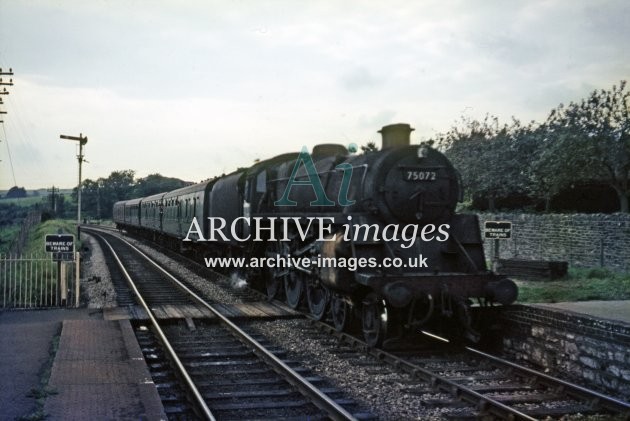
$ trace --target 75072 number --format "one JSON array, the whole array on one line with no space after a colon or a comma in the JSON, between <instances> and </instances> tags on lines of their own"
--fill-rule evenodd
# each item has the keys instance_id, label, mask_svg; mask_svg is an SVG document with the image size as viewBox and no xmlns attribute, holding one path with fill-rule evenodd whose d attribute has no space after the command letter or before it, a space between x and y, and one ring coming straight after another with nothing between
<instances>
[{"instance_id":1,"label":"75072 number","mask_svg":"<svg viewBox=\"0 0 630 421\"><path fill-rule=\"evenodd\" d=\"M434 181L437 179L437 175L436 171L432 171L410 170L405 170L403 173L403 179L406 181Z\"/></svg>"}]
</instances>

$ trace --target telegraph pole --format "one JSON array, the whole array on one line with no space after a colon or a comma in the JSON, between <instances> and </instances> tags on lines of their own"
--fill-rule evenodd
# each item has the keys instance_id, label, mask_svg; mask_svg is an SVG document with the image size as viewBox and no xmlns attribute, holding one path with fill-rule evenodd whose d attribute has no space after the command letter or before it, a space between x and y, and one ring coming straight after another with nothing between
<instances>
[{"instance_id":1,"label":"telegraph pole","mask_svg":"<svg viewBox=\"0 0 630 421\"><path fill-rule=\"evenodd\" d=\"M78 185L78 189L77 191L78 195L77 218L77 241L80 241L80 235L81 213L81 186L82 164L84 156L83 153L83 146L87 143L88 139L86 135L84 138L80 132L79 137L74 136L60 135L60 138L79 142L79 153L77 156L79 167L78 178L79 176Z\"/></svg>"},{"instance_id":2,"label":"telegraph pole","mask_svg":"<svg viewBox=\"0 0 630 421\"><path fill-rule=\"evenodd\" d=\"M13 86L13 82L11 77L8 82L2 81L4 80L0 77L0 86ZM0 76L11 76L13 75L12 69L9 69L9 72L3 72L1 68L0 69ZM7 95L10 93L5 89L7 88L3 88L3 89L0 93L0 95ZM7 114L7 112L5 111L0 111L0 114ZM0 105L4 104L0 97ZM0 123L3 123L2 119L1 121L0 119Z\"/></svg>"},{"instance_id":3,"label":"telegraph pole","mask_svg":"<svg viewBox=\"0 0 630 421\"><path fill-rule=\"evenodd\" d=\"M57 209L56 204L56 196L58 193L59 189L56 189L54 185L53 184L52 189L48 189L47 191L51 193L51 207L54 213L56 214Z\"/></svg>"},{"instance_id":4,"label":"telegraph pole","mask_svg":"<svg viewBox=\"0 0 630 421\"><path fill-rule=\"evenodd\" d=\"M98 223L99 225L101 223L100 218L101 220L100 213L101 213L100 206L100 189L101 185L100 181L98 182L97 183L97 215Z\"/></svg>"}]
</instances>

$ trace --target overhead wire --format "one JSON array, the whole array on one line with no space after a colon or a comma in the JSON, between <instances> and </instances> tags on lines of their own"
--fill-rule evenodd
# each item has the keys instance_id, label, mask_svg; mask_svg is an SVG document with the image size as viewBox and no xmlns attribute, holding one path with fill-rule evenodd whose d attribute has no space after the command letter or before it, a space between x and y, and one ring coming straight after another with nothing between
<instances>
[{"instance_id":1,"label":"overhead wire","mask_svg":"<svg viewBox=\"0 0 630 421\"><path fill-rule=\"evenodd\" d=\"M19 95L15 96L15 91L13 95L5 95L7 108L11 110L10 118L5 119L5 123L13 137L17 137L21 144L26 146L28 150L36 153L29 153L29 160L36 161L29 164L29 174L36 173L35 178L41 180L46 180L47 178L44 171L45 165L34 165L37 160L40 164L44 164L41 160L37 153L38 149L36 144L28 133L27 127L32 126L32 124L25 124L30 122L28 114L24 112L25 107L23 107ZM6 64L2 58L2 54L0 51L0 68L10 68ZM15 173L11 156L11 171L15 182ZM6 139L6 129L3 127ZM16 91L19 91L19 87Z\"/></svg>"},{"instance_id":2,"label":"overhead wire","mask_svg":"<svg viewBox=\"0 0 630 421\"><path fill-rule=\"evenodd\" d=\"M4 141L6 145L7 153L9 160L10 167L13 180L14 186L17 186L14 167L13 162L8 136L6 130L4 121L3 120L0 124L2 127L3 132L4 136ZM0 59L0 68L5 68L4 64ZM7 105L4 102L3 100L3 105Z\"/></svg>"},{"instance_id":3,"label":"overhead wire","mask_svg":"<svg viewBox=\"0 0 630 421\"><path fill-rule=\"evenodd\" d=\"M6 132L4 123L1 123L4 134L4 138L6 145L11 170L14 184L14 186L18 186L16 181L14 168L11 154L9 144L8 138Z\"/></svg>"}]
</instances>

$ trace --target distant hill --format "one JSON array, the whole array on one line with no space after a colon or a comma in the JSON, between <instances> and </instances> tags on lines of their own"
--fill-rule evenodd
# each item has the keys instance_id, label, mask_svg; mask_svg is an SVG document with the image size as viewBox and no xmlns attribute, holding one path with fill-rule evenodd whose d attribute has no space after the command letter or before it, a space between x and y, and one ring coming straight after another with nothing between
<instances>
[{"instance_id":1,"label":"distant hill","mask_svg":"<svg viewBox=\"0 0 630 421\"><path fill-rule=\"evenodd\" d=\"M38 189L26 190L26 197L45 197L50 194L47 188L40 188ZM69 195L73 192L73 187L68 189L59 189L59 194ZM5 199L7 194L10 191L5 189L6 190L0 190L0 200Z\"/></svg>"}]
</instances>

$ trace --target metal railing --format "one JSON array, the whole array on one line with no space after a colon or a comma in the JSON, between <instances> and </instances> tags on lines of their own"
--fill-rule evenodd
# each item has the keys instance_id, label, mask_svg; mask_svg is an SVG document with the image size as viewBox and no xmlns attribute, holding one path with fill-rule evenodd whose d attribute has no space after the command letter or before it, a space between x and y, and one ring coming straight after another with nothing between
<instances>
[{"instance_id":1,"label":"metal railing","mask_svg":"<svg viewBox=\"0 0 630 421\"><path fill-rule=\"evenodd\" d=\"M75 253L75 261L61 262L53 261L50 254L46 256L39 255L21 256L0 254L0 305L2 309L23 308L70 307L79 306L79 297L78 266L79 254Z\"/></svg>"}]
</instances>

